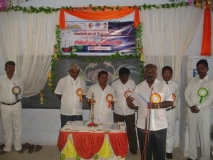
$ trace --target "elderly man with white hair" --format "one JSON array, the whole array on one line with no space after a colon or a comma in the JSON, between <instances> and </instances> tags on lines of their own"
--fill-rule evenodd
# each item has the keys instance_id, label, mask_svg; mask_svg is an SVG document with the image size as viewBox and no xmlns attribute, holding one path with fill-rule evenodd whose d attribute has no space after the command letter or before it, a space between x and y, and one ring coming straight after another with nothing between
<instances>
[{"instance_id":1,"label":"elderly man with white hair","mask_svg":"<svg viewBox=\"0 0 213 160\"><path fill-rule=\"evenodd\" d=\"M61 79L60 79L54 92L61 101L61 127L63 127L67 122L68 121L81 121L83 120L82 111L82 98L86 93L86 84L85 80L84 80L78 76L80 71L80 66L77 64L71 64L69 70L69 75Z\"/></svg>"}]
</instances>

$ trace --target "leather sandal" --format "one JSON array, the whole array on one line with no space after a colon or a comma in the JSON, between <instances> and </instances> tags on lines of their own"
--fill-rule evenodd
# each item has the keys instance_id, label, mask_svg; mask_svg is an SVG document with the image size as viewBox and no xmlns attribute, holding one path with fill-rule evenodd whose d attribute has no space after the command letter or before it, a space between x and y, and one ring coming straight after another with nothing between
<instances>
[{"instance_id":1,"label":"leather sandal","mask_svg":"<svg viewBox=\"0 0 213 160\"><path fill-rule=\"evenodd\" d=\"M9 152L3 150L3 151L0 152L0 155L3 155Z\"/></svg>"},{"instance_id":2,"label":"leather sandal","mask_svg":"<svg viewBox=\"0 0 213 160\"><path fill-rule=\"evenodd\" d=\"M21 154L25 152L22 150L18 150L20 151L16 151Z\"/></svg>"},{"instance_id":3,"label":"leather sandal","mask_svg":"<svg viewBox=\"0 0 213 160\"><path fill-rule=\"evenodd\" d=\"M24 143L26 144L22 144L22 150L24 150L29 149L30 145L29 143Z\"/></svg>"},{"instance_id":4,"label":"leather sandal","mask_svg":"<svg viewBox=\"0 0 213 160\"><path fill-rule=\"evenodd\" d=\"M36 145L35 148L35 150L33 151L37 152L41 150L42 148L42 146L40 145Z\"/></svg>"},{"instance_id":5,"label":"leather sandal","mask_svg":"<svg viewBox=\"0 0 213 160\"><path fill-rule=\"evenodd\" d=\"M30 145L28 152L29 153L33 153L35 146L36 145Z\"/></svg>"},{"instance_id":6,"label":"leather sandal","mask_svg":"<svg viewBox=\"0 0 213 160\"><path fill-rule=\"evenodd\" d=\"M5 144L1 144L3 145L0 145L0 148L2 151L5 146Z\"/></svg>"}]
</instances>

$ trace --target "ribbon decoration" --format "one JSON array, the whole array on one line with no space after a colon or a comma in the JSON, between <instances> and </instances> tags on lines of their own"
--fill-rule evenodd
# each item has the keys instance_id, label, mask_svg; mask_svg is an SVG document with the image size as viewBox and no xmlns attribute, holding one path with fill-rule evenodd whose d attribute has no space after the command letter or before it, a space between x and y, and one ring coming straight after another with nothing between
<instances>
[{"instance_id":1,"label":"ribbon decoration","mask_svg":"<svg viewBox=\"0 0 213 160\"><path fill-rule=\"evenodd\" d=\"M151 102L154 103L160 103L161 101L161 96L157 93L153 93L151 96Z\"/></svg>"},{"instance_id":2,"label":"ribbon decoration","mask_svg":"<svg viewBox=\"0 0 213 160\"><path fill-rule=\"evenodd\" d=\"M176 96L173 92L172 94L173 102L175 102L176 98Z\"/></svg>"},{"instance_id":3,"label":"ribbon decoration","mask_svg":"<svg viewBox=\"0 0 213 160\"><path fill-rule=\"evenodd\" d=\"M15 86L12 88L12 92L15 96L16 100L17 103L18 99L18 95L21 93L21 90L19 86Z\"/></svg>"},{"instance_id":4,"label":"ribbon decoration","mask_svg":"<svg viewBox=\"0 0 213 160\"><path fill-rule=\"evenodd\" d=\"M198 95L201 97L199 103L202 103L204 99L208 94L208 90L205 88L200 88L198 91Z\"/></svg>"},{"instance_id":5,"label":"ribbon decoration","mask_svg":"<svg viewBox=\"0 0 213 160\"><path fill-rule=\"evenodd\" d=\"M84 92L82 88L78 88L76 91L76 93L80 98L80 102L82 102L82 97L84 93Z\"/></svg>"},{"instance_id":6,"label":"ribbon decoration","mask_svg":"<svg viewBox=\"0 0 213 160\"><path fill-rule=\"evenodd\" d=\"M40 93L40 104L44 104L44 97L43 99L44 95L43 90L41 90Z\"/></svg>"},{"instance_id":7,"label":"ribbon decoration","mask_svg":"<svg viewBox=\"0 0 213 160\"><path fill-rule=\"evenodd\" d=\"M113 100L113 95L111 94L107 94L106 99L108 103L108 108L111 108Z\"/></svg>"},{"instance_id":8,"label":"ribbon decoration","mask_svg":"<svg viewBox=\"0 0 213 160\"><path fill-rule=\"evenodd\" d=\"M124 92L124 97L127 98L129 96L128 93L133 93L129 90L128 90Z\"/></svg>"}]
</instances>

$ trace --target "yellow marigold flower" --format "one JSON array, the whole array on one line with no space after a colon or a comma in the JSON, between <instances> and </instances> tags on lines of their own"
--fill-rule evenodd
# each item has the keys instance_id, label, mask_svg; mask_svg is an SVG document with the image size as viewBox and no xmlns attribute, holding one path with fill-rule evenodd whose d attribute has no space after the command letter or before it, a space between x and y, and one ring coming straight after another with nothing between
<instances>
[{"instance_id":1,"label":"yellow marigold flower","mask_svg":"<svg viewBox=\"0 0 213 160\"><path fill-rule=\"evenodd\" d=\"M140 57L140 61L144 61L144 54L141 54Z\"/></svg>"},{"instance_id":2,"label":"yellow marigold flower","mask_svg":"<svg viewBox=\"0 0 213 160\"><path fill-rule=\"evenodd\" d=\"M52 76L52 74L51 70L48 74L48 75L49 80Z\"/></svg>"},{"instance_id":3,"label":"yellow marigold flower","mask_svg":"<svg viewBox=\"0 0 213 160\"><path fill-rule=\"evenodd\" d=\"M54 54L54 58L57 58L57 54Z\"/></svg>"}]
</instances>

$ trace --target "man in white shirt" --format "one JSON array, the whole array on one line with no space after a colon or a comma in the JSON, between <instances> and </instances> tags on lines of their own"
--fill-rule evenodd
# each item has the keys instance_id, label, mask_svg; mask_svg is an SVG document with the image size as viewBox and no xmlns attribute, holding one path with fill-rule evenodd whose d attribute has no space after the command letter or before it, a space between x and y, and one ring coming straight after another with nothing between
<instances>
[{"instance_id":1,"label":"man in white shirt","mask_svg":"<svg viewBox=\"0 0 213 160\"><path fill-rule=\"evenodd\" d=\"M78 76L80 71L80 66L77 64L71 64L69 70L69 75L61 79L60 79L54 92L61 101L61 127L63 127L67 122L68 121L82 121L83 119L82 112L82 105L83 95L87 94L86 93L86 84L85 80L84 80Z\"/></svg>"},{"instance_id":2,"label":"man in white shirt","mask_svg":"<svg viewBox=\"0 0 213 160\"><path fill-rule=\"evenodd\" d=\"M185 98L188 105L188 110L189 132L189 158L186 160L193 160L197 159L197 143L196 145L197 137L197 132L198 130L200 136L201 152L202 156L199 160L210 160L210 132L211 120L210 122L211 114L211 107L210 107L213 103L213 79L207 75L207 73L209 69L207 60L202 59L198 61L196 65L197 71L199 76L197 76L191 79L185 91Z\"/></svg>"},{"instance_id":3,"label":"man in white shirt","mask_svg":"<svg viewBox=\"0 0 213 160\"><path fill-rule=\"evenodd\" d=\"M111 117L111 109L114 102L116 100L113 88L107 84L108 78L108 73L105 71L100 71L98 74L98 83L91 86L90 87L86 95L87 99L87 104L88 102L89 107L91 107L91 104L92 94L94 94L94 101L95 99L94 108L94 122L96 123L105 122L109 122Z\"/></svg>"},{"instance_id":4,"label":"man in white shirt","mask_svg":"<svg viewBox=\"0 0 213 160\"><path fill-rule=\"evenodd\" d=\"M126 97L128 97L128 93L133 92L136 86L134 81L129 79L130 70L127 68L120 68L119 73L119 79L112 83L112 85L111 85L115 92L116 102L115 100L114 109L114 114L113 112L114 118L114 122L123 122L125 121L127 129L128 140L129 144L130 152L135 155L137 154L137 140L135 128L135 110L128 107L126 101Z\"/></svg>"},{"instance_id":5,"label":"man in white shirt","mask_svg":"<svg viewBox=\"0 0 213 160\"><path fill-rule=\"evenodd\" d=\"M157 75L157 67L153 64L146 64L144 71L145 80L138 85L137 85L134 91L135 93L139 94L143 101L138 107L137 130L142 160L146 154L145 160L152 160L152 156L156 160L165 160L166 136L167 130L168 124L167 126L166 113L166 108L173 105L172 95L170 91L168 86L164 83L156 79ZM134 98L130 96L126 98L127 103L130 108L135 109L136 107L134 104Z\"/></svg>"},{"instance_id":6,"label":"man in white shirt","mask_svg":"<svg viewBox=\"0 0 213 160\"><path fill-rule=\"evenodd\" d=\"M19 153L23 153L21 141L22 125L22 107L21 100L24 89L22 78L14 74L15 70L15 64L13 61L10 61L6 62L5 67L6 75L1 76L0 79L0 99L1 103L0 107L2 124L4 135L4 139L5 145L4 150L0 152L0 156L6 153L11 151L13 133L14 131L14 146L15 150Z\"/></svg>"},{"instance_id":7,"label":"man in white shirt","mask_svg":"<svg viewBox=\"0 0 213 160\"><path fill-rule=\"evenodd\" d=\"M166 66L162 68L162 76L165 84L167 84L169 88L172 93L173 99L173 106L168 107L166 110L166 114L168 125L167 131L166 148L166 153L167 159L172 159L173 157L172 153L174 145L175 135L175 130L177 110L176 105L177 100L179 97L179 89L178 84L171 80L173 72L172 68L170 66Z\"/></svg>"}]
</instances>

